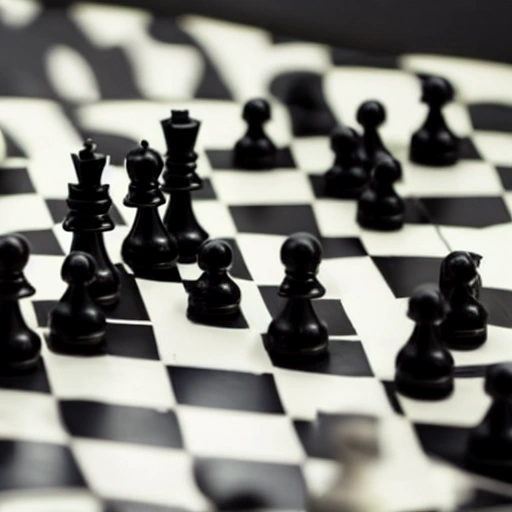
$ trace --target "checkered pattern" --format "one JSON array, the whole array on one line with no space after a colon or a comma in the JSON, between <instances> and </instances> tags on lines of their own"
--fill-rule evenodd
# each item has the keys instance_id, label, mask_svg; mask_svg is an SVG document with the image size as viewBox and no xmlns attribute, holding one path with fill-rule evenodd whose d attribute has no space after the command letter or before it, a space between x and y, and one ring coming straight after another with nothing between
<instances>
[{"instance_id":1,"label":"checkered pattern","mask_svg":"<svg viewBox=\"0 0 512 512\"><path fill-rule=\"evenodd\" d=\"M512 269L508 241L512 228L512 68L504 65L419 55L376 57L271 36L261 30L193 17L153 20L145 11L88 5L74 6L68 13L39 11L29 2L25 9L2 12L9 39L46 34L38 54L46 64L45 73L31 61L21 66L39 78L39 91L19 92L0 82L0 121L6 158L0 169L0 231L23 233L33 250L26 274L38 293L21 304L28 322L45 337L47 315L64 290L59 270L70 245L70 234L62 231L67 183L75 181L69 154L78 150L84 135L94 135L100 151L113 155L103 181L110 184L116 230L105 234L108 251L121 272L121 305L108 315L107 355L88 357L57 355L43 346L43 362L34 374L0 379L0 492L0 505L33 511L36 503L54 511L200 511L242 495L252 495L263 509L303 510L307 494L325 489L337 468L329 435L332 425L354 415L373 415L394 426L384 443L407 455L409 463L423 460L423 450L460 465L468 429L479 421L490 403L482 388L485 366L508 359L512 317ZM135 214L121 204L128 182L121 158L142 136L161 152L165 147L159 123L170 108L188 108L202 123L197 149L199 174L204 178L204 189L193 193L195 214L211 236L227 239L236 253L232 275L242 290L243 319L222 327L195 325L186 319L186 286L201 273L195 265L180 265L173 283L136 279L121 262L120 248ZM479 351L454 353L457 376L454 396L440 403L417 402L396 394L393 382L395 356L413 327L405 315L407 298L416 284L437 280L440 260L454 248L482 253L483 300L490 312L489 340ZM295 112L286 105L286 86L304 72L317 84L333 121L354 126L356 106L370 97L385 103L389 117L381 132L386 144L403 163L404 179L397 187L407 204L406 225L395 234L364 231L355 222L356 203L324 197L322 175L333 162L327 136L296 137ZM275 293L284 274L278 250L288 234L305 230L319 236L325 251L319 276L327 295L313 303L317 312L330 326L330 359L286 367L275 365L263 348L262 338L281 301ZM452 81L459 93L456 102L445 110L449 123L464 139L463 159L451 169L427 169L407 161L409 138L425 117L425 106L419 103L421 76L439 73ZM241 101L272 94L273 117L267 130L280 149L278 169L258 173L233 169L230 149L245 129L240 114ZM465 509L512 502L512 489L486 484ZM410 504L410 510L435 508L437 496Z\"/></svg>"}]
</instances>

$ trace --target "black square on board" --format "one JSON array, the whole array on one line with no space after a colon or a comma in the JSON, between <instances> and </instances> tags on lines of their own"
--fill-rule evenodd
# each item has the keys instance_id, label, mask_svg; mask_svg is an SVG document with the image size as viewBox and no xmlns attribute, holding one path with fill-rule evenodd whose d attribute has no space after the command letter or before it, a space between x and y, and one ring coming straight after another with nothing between
<instances>
[{"instance_id":1,"label":"black square on board","mask_svg":"<svg viewBox=\"0 0 512 512\"><path fill-rule=\"evenodd\" d=\"M512 328L512 290L489 288L485 287L481 289L480 298L488 313L488 324L508 328ZM511 341L511 349L512 347L512 339Z\"/></svg>"},{"instance_id":2,"label":"black square on board","mask_svg":"<svg viewBox=\"0 0 512 512\"><path fill-rule=\"evenodd\" d=\"M424 197L420 198L421 202L424 206L432 223L434 224L452 226L476 228L481 228L509 222L512 220L509 212L503 198L497 196L493 197L462 197Z\"/></svg>"},{"instance_id":3,"label":"black square on board","mask_svg":"<svg viewBox=\"0 0 512 512\"><path fill-rule=\"evenodd\" d=\"M105 512L179 512L185 512L185 510L179 508L163 506L146 503L131 501L112 499L104 500L106 507Z\"/></svg>"},{"instance_id":4,"label":"black square on board","mask_svg":"<svg viewBox=\"0 0 512 512\"><path fill-rule=\"evenodd\" d=\"M158 360L159 356L156 341L152 327L150 325L111 323L107 323L106 341L107 343L107 353L114 355L132 358L136 358L154 360Z\"/></svg>"},{"instance_id":5,"label":"black square on board","mask_svg":"<svg viewBox=\"0 0 512 512\"><path fill-rule=\"evenodd\" d=\"M512 132L512 107L508 105L487 103L481 103L477 104L472 104L468 105L468 110L474 130L482 130L498 132L504 132L508 133Z\"/></svg>"},{"instance_id":6,"label":"black square on board","mask_svg":"<svg viewBox=\"0 0 512 512\"><path fill-rule=\"evenodd\" d=\"M472 140L467 137L461 138L460 147L460 159L464 159L481 160L482 158L474 144Z\"/></svg>"},{"instance_id":7,"label":"black square on board","mask_svg":"<svg viewBox=\"0 0 512 512\"><path fill-rule=\"evenodd\" d=\"M291 465L239 460L208 458L200 458L195 461L194 471L196 480L204 494L208 496L221 510L233 509L226 500L233 500L235 504L236 498L244 497L244 509L274 509L303 510L306 505L306 492L305 483L299 466Z\"/></svg>"},{"instance_id":8,"label":"black square on board","mask_svg":"<svg viewBox=\"0 0 512 512\"><path fill-rule=\"evenodd\" d=\"M26 168L0 168L0 195L24 194L36 192Z\"/></svg>"},{"instance_id":9,"label":"black square on board","mask_svg":"<svg viewBox=\"0 0 512 512\"><path fill-rule=\"evenodd\" d=\"M17 390L46 393L50 393L51 391L48 379L44 362L44 359L41 358L34 371L26 373L7 375L0 375L0 389Z\"/></svg>"},{"instance_id":10,"label":"black square on board","mask_svg":"<svg viewBox=\"0 0 512 512\"><path fill-rule=\"evenodd\" d=\"M151 409L110 404L89 401L67 400L61 400L59 403L62 419L71 436L110 440L129 443L176 448L183 448L182 437L177 418L173 411L161 412Z\"/></svg>"},{"instance_id":11,"label":"black square on board","mask_svg":"<svg viewBox=\"0 0 512 512\"><path fill-rule=\"evenodd\" d=\"M508 191L512 190L512 167L502 166L497 166L496 168L498 172L503 188Z\"/></svg>"},{"instance_id":12,"label":"black square on board","mask_svg":"<svg viewBox=\"0 0 512 512\"><path fill-rule=\"evenodd\" d=\"M28 231L20 231L19 234L23 235L28 241L30 245L30 254L47 255L56 255L60 256L65 254L60 245L54 233L51 229L44 229L46 230Z\"/></svg>"},{"instance_id":13,"label":"black square on board","mask_svg":"<svg viewBox=\"0 0 512 512\"><path fill-rule=\"evenodd\" d=\"M242 206L230 206L229 208L238 232L266 234L287 236L296 232L307 232L319 237L319 230L311 205L272 205Z\"/></svg>"},{"instance_id":14,"label":"black square on board","mask_svg":"<svg viewBox=\"0 0 512 512\"><path fill-rule=\"evenodd\" d=\"M11 491L15 489L46 489L68 487L86 487L84 479L69 448L61 445L46 443L23 441L0 440L0 466L2 470L0 474L0 490Z\"/></svg>"},{"instance_id":15,"label":"black square on board","mask_svg":"<svg viewBox=\"0 0 512 512\"><path fill-rule=\"evenodd\" d=\"M418 286L425 283L437 283L439 278L439 271L442 258L428 257L396 257L371 257L395 296L398 298L411 296L414 289Z\"/></svg>"},{"instance_id":16,"label":"black square on board","mask_svg":"<svg viewBox=\"0 0 512 512\"><path fill-rule=\"evenodd\" d=\"M359 237L322 237L320 240L322 246L324 259L339 258L349 257L366 256L367 252Z\"/></svg>"},{"instance_id":17,"label":"black square on board","mask_svg":"<svg viewBox=\"0 0 512 512\"><path fill-rule=\"evenodd\" d=\"M204 152L209 160L212 170L235 170L240 171L240 169L235 167L233 162L234 158L232 149L208 149ZM282 148L278 148L275 168L280 168L293 169L297 167L290 149L291 148L286 147ZM271 173L272 169L264 170L250 170L248 169L244 172L266 172Z\"/></svg>"},{"instance_id":18,"label":"black square on board","mask_svg":"<svg viewBox=\"0 0 512 512\"><path fill-rule=\"evenodd\" d=\"M168 371L178 403L196 406L266 413L283 413L283 408L276 387L273 376L269 374L254 374L235 371L205 369L173 366L169 366Z\"/></svg>"}]
</instances>

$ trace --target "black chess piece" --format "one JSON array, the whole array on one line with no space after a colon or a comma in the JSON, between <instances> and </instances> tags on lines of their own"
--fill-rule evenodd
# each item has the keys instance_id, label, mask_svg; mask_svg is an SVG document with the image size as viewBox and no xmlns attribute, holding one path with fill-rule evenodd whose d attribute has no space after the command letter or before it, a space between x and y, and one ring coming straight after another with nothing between
<instances>
[{"instance_id":1,"label":"black chess piece","mask_svg":"<svg viewBox=\"0 0 512 512\"><path fill-rule=\"evenodd\" d=\"M507 481L512 483L512 362L507 362L490 366L487 370L485 378L485 391L491 397L492 402L486 414L480 424L474 428L470 433L466 450L466 464L469 469L487 476Z\"/></svg>"},{"instance_id":2,"label":"black chess piece","mask_svg":"<svg viewBox=\"0 0 512 512\"><path fill-rule=\"evenodd\" d=\"M429 108L428 116L422 127L413 134L410 145L410 160L419 164L431 166L448 166L453 165L459 160L460 146L460 139L450 130L445 121L442 111L443 106L454 99L454 87L444 78L432 76L427 78L423 82L423 92L421 101L427 104Z\"/></svg>"},{"instance_id":3,"label":"black chess piece","mask_svg":"<svg viewBox=\"0 0 512 512\"><path fill-rule=\"evenodd\" d=\"M187 315L189 319L199 322L209 322L216 319L233 319L240 315L241 292L238 286L231 278L228 273L233 263L233 253L229 244L222 240L207 240L201 248L198 258L198 265L204 272L192 285L189 291Z\"/></svg>"},{"instance_id":4,"label":"black chess piece","mask_svg":"<svg viewBox=\"0 0 512 512\"><path fill-rule=\"evenodd\" d=\"M362 163L358 150L360 141L357 132L351 128L345 127L334 129L331 135L331 148L335 154L335 160L333 166L324 174L324 187L326 195L341 198L358 198L366 187L369 180L369 176Z\"/></svg>"},{"instance_id":5,"label":"black chess piece","mask_svg":"<svg viewBox=\"0 0 512 512\"><path fill-rule=\"evenodd\" d=\"M384 144L379 134L378 129L386 120L386 111L383 104L375 100L370 100L365 102L358 108L356 116L357 121L363 128L362 143L360 147L360 156L368 172L369 172L383 159L393 158L393 156ZM399 179L401 179L401 168L400 173Z\"/></svg>"},{"instance_id":6,"label":"black chess piece","mask_svg":"<svg viewBox=\"0 0 512 512\"><path fill-rule=\"evenodd\" d=\"M320 74L309 72L296 72L291 75L284 75L282 79L291 78L291 80L287 81L287 86L282 95L278 95L287 107L291 117L293 132L294 136L302 136L329 135L336 126L336 121L325 99L323 92L323 82Z\"/></svg>"},{"instance_id":7,"label":"black chess piece","mask_svg":"<svg viewBox=\"0 0 512 512\"><path fill-rule=\"evenodd\" d=\"M106 164L106 156L95 152L95 144L89 138L84 144L84 148L77 154L71 155L79 183L75 184L68 184L68 196L67 203L69 211L63 223L63 230L74 232L70 252L81 251L91 254L96 264L96 274L89 291L94 300L104 307L113 307L118 303L120 294L120 281L118 273L109 257L104 243L103 232L113 230L115 225L109 215L109 211L112 205L112 201L109 195L109 185L100 183L102 173Z\"/></svg>"},{"instance_id":8,"label":"black chess piece","mask_svg":"<svg viewBox=\"0 0 512 512\"><path fill-rule=\"evenodd\" d=\"M177 243L173 235L168 233L158 213L158 207L166 202L159 186L158 179L163 168L163 162L161 157L157 152L150 148L148 142L143 140L140 146L130 151L126 158L126 166L130 181L129 190L123 202L126 207L138 208L131 230L122 244L122 257L137 276L157 279L176 266L178 258L178 248Z\"/></svg>"},{"instance_id":9,"label":"black chess piece","mask_svg":"<svg viewBox=\"0 0 512 512\"><path fill-rule=\"evenodd\" d=\"M468 253L460 252L445 265L447 274L450 279L450 288L445 294L450 306L450 311L439 327L439 333L442 340L449 348L461 350L471 350L479 347L487 340L487 311L478 299L477 293L481 285L477 265L472 257Z\"/></svg>"},{"instance_id":10,"label":"black chess piece","mask_svg":"<svg viewBox=\"0 0 512 512\"><path fill-rule=\"evenodd\" d=\"M21 312L19 304L20 299L35 295L35 290L25 277L23 271L28 261L30 250L27 240L18 234L0 236L0 373L5 374L23 372L32 370L36 368L40 359L41 341L39 336L27 326Z\"/></svg>"},{"instance_id":11,"label":"black chess piece","mask_svg":"<svg viewBox=\"0 0 512 512\"><path fill-rule=\"evenodd\" d=\"M200 122L190 117L188 110L172 110L170 118L161 122L167 146L167 152L163 177L162 190L171 194L170 200L163 219L167 231L177 240L180 263L192 263L196 261L199 250L203 242L208 238L208 234L201 226L195 216L192 206L191 193L202 188L202 180L196 173L196 166L197 155L194 148L200 126Z\"/></svg>"},{"instance_id":12,"label":"black chess piece","mask_svg":"<svg viewBox=\"0 0 512 512\"><path fill-rule=\"evenodd\" d=\"M61 299L49 314L49 324L50 335L48 340L50 348L58 352L69 353L96 353L103 352L106 329L106 323L105 314L90 296L90 283L94 280L96 272L94 259L87 253L77 251L69 254L64 261L61 271L61 277L68 285L67 289Z\"/></svg>"},{"instance_id":13,"label":"black chess piece","mask_svg":"<svg viewBox=\"0 0 512 512\"><path fill-rule=\"evenodd\" d=\"M398 391L402 394L413 398L431 400L437 400L445 398L452 393L454 385L454 361L452 355L441 342L438 337L437 327L446 316L448 307L446 301L437 287L429 284L419 286L415 289L409 301L408 316L416 325L408 341L398 354L396 360L395 384Z\"/></svg>"},{"instance_id":14,"label":"black chess piece","mask_svg":"<svg viewBox=\"0 0 512 512\"><path fill-rule=\"evenodd\" d=\"M454 276L457 272L458 268L463 266L474 267L474 279L468 284L474 297L478 299L482 285L481 277L478 271L482 256L472 252L464 251L453 251L443 259L440 268L440 275L439 282L440 290L448 300L454 287L456 280Z\"/></svg>"},{"instance_id":15,"label":"black chess piece","mask_svg":"<svg viewBox=\"0 0 512 512\"><path fill-rule=\"evenodd\" d=\"M328 334L327 325L318 318L312 306L312 299L322 297L325 293L325 289L317 279L316 275L322 258L322 248L319 241L312 235L308 233L297 233L287 238L281 249L281 260L286 270L286 275L280 286L278 294L285 299L282 309L270 324L265 339L265 348L273 358L285 360L306 360L319 358L328 355Z\"/></svg>"},{"instance_id":16,"label":"black chess piece","mask_svg":"<svg viewBox=\"0 0 512 512\"><path fill-rule=\"evenodd\" d=\"M383 231L388 231L397 230L402 227L404 222L405 206L403 200L396 192L393 185L400 177L400 163L394 159L387 158L380 161L374 168L368 185L359 197L357 213L357 220L361 227L368 229Z\"/></svg>"},{"instance_id":17,"label":"black chess piece","mask_svg":"<svg viewBox=\"0 0 512 512\"><path fill-rule=\"evenodd\" d=\"M275 145L266 134L264 130L264 124L271 119L271 109L269 104L266 100L258 98L249 101L244 105L243 112L243 118L247 123L247 130L244 136L235 144L234 151L234 165L238 168L255 170L262 169L270 169L276 167L277 163L277 149Z\"/></svg>"}]
</instances>

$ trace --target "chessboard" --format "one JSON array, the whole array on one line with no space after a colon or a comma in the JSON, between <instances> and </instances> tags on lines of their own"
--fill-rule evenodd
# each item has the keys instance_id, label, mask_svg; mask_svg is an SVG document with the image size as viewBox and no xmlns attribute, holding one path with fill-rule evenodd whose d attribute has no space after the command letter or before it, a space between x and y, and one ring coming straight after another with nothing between
<instances>
[{"instance_id":1,"label":"chessboard","mask_svg":"<svg viewBox=\"0 0 512 512\"><path fill-rule=\"evenodd\" d=\"M43 341L42 362L33 374L0 377L0 511L128 512L205 511L238 495L250 492L261 509L305 510L308 494L325 489L338 468L328 433L334 424L361 415L379 418L387 427L386 444L401 452L411 472L426 453L444 468L471 481L477 493L452 509L473 510L512 503L512 486L472 475L463 468L463 451L470 428L480 421L491 402L482 387L487 366L512 358L512 65L431 55L373 55L286 38L257 29L199 17L155 18L145 10L78 3L65 10L46 10L33 1L2 2L0 39L9 52L0 80L0 233L22 233L30 243L31 255L25 274L37 293L20 304L28 324L46 338L48 313L66 290L59 273L72 236L63 230L68 183L77 181L69 153L76 153L89 136L111 158L102 180L110 185L116 229L104 234L108 250L121 275L122 291L119 306L107 314L107 355L83 357L53 353ZM172 109L186 109L202 123L196 148L203 188L193 193L195 214L212 238L227 239L236 255L231 273L242 292L242 318L222 327L198 325L186 319L187 285L201 274L196 264L179 264L175 278L166 282L136 278L122 261L120 251L135 214L122 204L129 182L122 160L143 138L164 154L165 145L160 123ZM438 281L440 261L451 251L460 249L481 254L482 300L489 313L488 342L476 351L453 351L456 365L455 393L446 400L433 402L412 400L397 393L393 382L396 356L414 326L406 315L408 297L418 284ZM327 127L341 124L357 128L356 109L367 98L383 102L388 116L380 135L403 167L403 179L396 187L406 204L405 226L392 233L363 231L356 222L356 201L325 197L321 177L333 162ZM313 302L317 314L329 324L329 359L310 363L278 363L269 358L262 339L280 305L277 290L284 274L278 251L289 234L306 231L318 237L324 250L318 278L327 290L324 297ZM419 102L422 76L441 75L455 85L457 100L445 109L448 123L463 140L462 159L454 167L435 169L412 164L407 157L411 135L425 119L426 106ZM253 97L267 97L273 109L267 132L279 147L279 168L252 172L232 168L232 148L246 129L240 112L244 102ZM296 110L287 103L289 87L299 79L315 86L326 102L326 132L322 135L304 134ZM210 489L210 499L203 494L193 476L200 469ZM435 508L436 495L424 510Z\"/></svg>"}]
</instances>

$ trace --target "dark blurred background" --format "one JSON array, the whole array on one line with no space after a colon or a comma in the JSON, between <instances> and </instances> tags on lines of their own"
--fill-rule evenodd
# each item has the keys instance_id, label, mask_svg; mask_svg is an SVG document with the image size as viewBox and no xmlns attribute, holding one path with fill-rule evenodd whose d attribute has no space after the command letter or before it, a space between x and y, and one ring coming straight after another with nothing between
<instances>
[{"instance_id":1,"label":"dark blurred background","mask_svg":"<svg viewBox=\"0 0 512 512\"><path fill-rule=\"evenodd\" d=\"M110 0L105 3L144 7L159 15L175 15L194 13L258 26L289 37L317 41L341 47L395 54L416 52L455 55L507 62L512 62L512 38L511 33L512 1L508 0ZM73 3L65 0L42 0L46 5L59 6Z\"/></svg>"}]
</instances>

